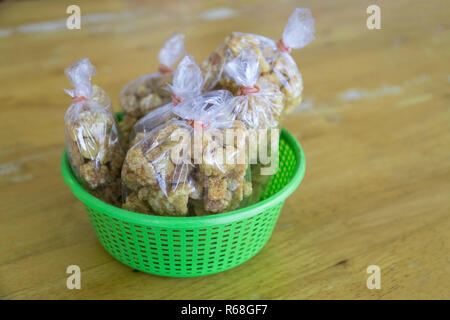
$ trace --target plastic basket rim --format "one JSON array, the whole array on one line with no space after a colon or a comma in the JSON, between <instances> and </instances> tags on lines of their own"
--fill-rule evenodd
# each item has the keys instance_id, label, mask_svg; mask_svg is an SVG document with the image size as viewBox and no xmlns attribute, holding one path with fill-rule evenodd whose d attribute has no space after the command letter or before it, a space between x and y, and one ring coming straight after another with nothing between
<instances>
[{"instance_id":1,"label":"plastic basket rim","mask_svg":"<svg viewBox=\"0 0 450 320\"><path fill-rule=\"evenodd\" d=\"M74 176L69 163L66 150L62 154L61 171L63 179L70 189L73 194L86 206L116 219L130 223L147 226L154 226L184 228L197 227L231 223L251 217L261 212L266 208L283 201L294 192L302 180L304 176L306 165L304 154L300 144L294 136L286 129L282 128L280 137L290 145L294 152L296 163L294 174L286 185L280 190L266 199L247 207L224 213L217 214L198 217L171 217L151 215L133 212L109 204L97 198L84 189Z\"/></svg>"}]
</instances>

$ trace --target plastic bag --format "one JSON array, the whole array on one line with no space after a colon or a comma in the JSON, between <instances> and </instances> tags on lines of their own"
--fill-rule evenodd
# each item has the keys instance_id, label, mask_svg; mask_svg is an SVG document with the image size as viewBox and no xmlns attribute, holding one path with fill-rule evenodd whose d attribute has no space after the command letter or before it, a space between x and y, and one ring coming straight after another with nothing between
<instances>
[{"instance_id":1,"label":"plastic bag","mask_svg":"<svg viewBox=\"0 0 450 320\"><path fill-rule=\"evenodd\" d=\"M283 107L283 94L279 91L278 87L264 78L260 77L260 61L254 51L245 48L237 57L230 60L224 66L224 77L219 82L219 86L228 89L236 95L231 101L233 107L233 111L236 115L236 119L242 121L247 128L256 130L261 129L269 129L278 127L280 117Z\"/></svg>"},{"instance_id":2,"label":"plastic bag","mask_svg":"<svg viewBox=\"0 0 450 320\"><path fill-rule=\"evenodd\" d=\"M172 95L172 101L169 103L153 110L139 120L133 128L132 132L130 145L134 145L143 135L145 133L150 131L163 123L169 121L173 116L172 109L182 102L193 98L201 94L203 83L202 72L194 57L190 55L186 55L179 64L175 72L173 80L173 85L169 85L169 90Z\"/></svg>"},{"instance_id":3,"label":"plastic bag","mask_svg":"<svg viewBox=\"0 0 450 320\"><path fill-rule=\"evenodd\" d=\"M265 191L273 174L265 174L272 166L278 155L278 145L274 143L273 147L277 150L272 150L272 141L271 136L278 133L280 116L283 108L283 94L279 91L278 86L270 82L265 78L260 76L260 60L252 49L244 48L237 57L232 59L224 65L224 77L219 82L219 86L229 88L236 96L231 101L232 106L237 119L242 121L246 127L253 135L249 140L249 147L253 193L251 203L257 203ZM262 153L266 158L261 158Z\"/></svg>"},{"instance_id":4,"label":"plastic bag","mask_svg":"<svg viewBox=\"0 0 450 320\"><path fill-rule=\"evenodd\" d=\"M120 103L125 112L123 119L121 123L121 128L125 138L128 142L129 135L133 127L138 120L152 110L171 101L171 94L167 89L167 85L171 83L174 75L173 68L177 61L185 54L184 43L184 35L176 33L169 38L165 43L159 53L159 68L158 72L142 76L125 85L120 95Z\"/></svg>"},{"instance_id":5,"label":"plastic bag","mask_svg":"<svg viewBox=\"0 0 450 320\"><path fill-rule=\"evenodd\" d=\"M122 172L122 180L124 184L124 201L123 208L138 212L172 216L202 215L224 212L238 207L244 198L248 198L251 193L251 181L245 176L250 172L246 156L244 128L240 122L234 121L232 112L228 103L232 96L230 92L222 90L206 94L180 103L173 111L178 116L147 133L134 145L128 150ZM235 129L240 138L228 140L223 138L226 129ZM238 144L245 144L238 150Z\"/></svg>"},{"instance_id":6,"label":"plastic bag","mask_svg":"<svg viewBox=\"0 0 450 320\"><path fill-rule=\"evenodd\" d=\"M66 112L65 117L65 141L70 163L74 173L82 185L94 195L107 202L115 205L120 204L121 190L120 173L124 155L119 140L116 121L110 107L110 100L108 96L102 89L95 85L91 85L91 77L97 74L89 59L81 59L68 67L64 72L75 89L64 91L72 97L73 102Z\"/></svg>"},{"instance_id":7,"label":"plastic bag","mask_svg":"<svg viewBox=\"0 0 450 320\"><path fill-rule=\"evenodd\" d=\"M247 132L243 123L237 120L231 102L233 98L230 92L223 90L209 92L179 106L172 111L179 117L191 125L191 138L193 142L192 160L195 166L194 179L200 187L201 199L192 199L191 203L194 215L203 215L220 213L246 206L252 192L251 177L248 154L248 146L246 142Z\"/></svg>"},{"instance_id":8,"label":"plastic bag","mask_svg":"<svg viewBox=\"0 0 450 320\"><path fill-rule=\"evenodd\" d=\"M122 170L122 179L124 186L124 199L123 208L132 211L148 214L152 213L167 216L186 216L188 212L188 203L189 197L195 197L196 189L191 177L193 169L190 159L183 159L177 163L170 155L178 148L182 151L185 141L175 141L174 136L187 128L187 124L173 119L148 133L128 150Z\"/></svg>"},{"instance_id":9,"label":"plastic bag","mask_svg":"<svg viewBox=\"0 0 450 320\"><path fill-rule=\"evenodd\" d=\"M283 106L284 104L283 114L288 114L301 103L303 86L302 78L295 62L289 54L291 48L297 49L302 48L314 39L314 20L309 9L297 8L290 17L285 28L281 39L277 42L265 37L258 35L234 32L202 63L202 69L204 73L205 86L205 90L221 88L218 84L223 75L224 70L223 66L230 60L238 56L243 49L251 49L257 55L260 65L261 77L278 86L280 90L284 95Z\"/></svg>"}]
</instances>

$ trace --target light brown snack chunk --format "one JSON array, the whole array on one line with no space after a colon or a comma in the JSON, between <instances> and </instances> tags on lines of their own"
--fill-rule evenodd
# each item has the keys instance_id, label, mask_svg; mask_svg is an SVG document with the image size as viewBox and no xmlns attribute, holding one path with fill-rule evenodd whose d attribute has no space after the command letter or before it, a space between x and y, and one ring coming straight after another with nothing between
<instances>
[{"instance_id":1,"label":"light brown snack chunk","mask_svg":"<svg viewBox=\"0 0 450 320\"><path fill-rule=\"evenodd\" d=\"M129 194L124 200L123 208L137 210L146 205L145 212L167 216L189 216L189 203L192 203L196 214L204 213L211 214L224 212L238 208L244 198L249 197L251 193L251 184L248 176L248 159L246 153L245 130L241 122L236 121L230 130L234 130L234 139L226 140L224 128L213 134L212 130L204 130L202 138L202 158L200 164L193 164L192 154L188 154L188 159L177 160L173 158L174 151L189 148L193 138L194 130L187 122L179 120L172 120L153 131L140 135L138 141L128 150L122 170L122 179L125 189L125 194ZM190 136L190 141L176 138L177 130L181 130ZM221 161L215 156L221 153L224 157Z\"/></svg>"},{"instance_id":2,"label":"light brown snack chunk","mask_svg":"<svg viewBox=\"0 0 450 320\"><path fill-rule=\"evenodd\" d=\"M112 109L110 108L111 104L111 101L109 96L103 89L98 86L94 84L92 86L92 96L89 100L103 106L107 107L112 113Z\"/></svg>"},{"instance_id":3,"label":"light brown snack chunk","mask_svg":"<svg viewBox=\"0 0 450 320\"><path fill-rule=\"evenodd\" d=\"M127 197L125 202L121 205L123 209L139 213L147 214L151 213L147 204L145 201L139 199L136 193L130 193Z\"/></svg>"},{"instance_id":4,"label":"light brown snack chunk","mask_svg":"<svg viewBox=\"0 0 450 320\"><path fill-rule=\"evenodd\" d=\"M120 95L120 103L125 112L121 127L124 137L124 139L128 139L132 129L135 123L149 112L171 101L171 94L167 89L169 84L171 84L173 79L173 72L164 73L158 72L153 74L143 76L132 81L125 86Z\"/></svg>"},{"instance_id":5,"label":"light brown snack chunk","mask_svg":"<svg viewBox=\"0 0 450 320\"><path fill-rule=\"evenodd\" d=\"M160 189L157 189L152 192L151 191L146 199L150 205L150 207L161 215L168 216L186 216L188 213L188 200L191 193L191 187L187 184L183 183L174 190L170 190L167 195Z\"/></svg>"},{"instance_id":6,"label":"light brown snack chunk","mask_svg":"<svg viewBox=\"0 0 450 320\"><path fill-rule=\"evenodd\" d=\"M101 162L105 161L106 152L108 147L107 131L112 127L114 120L108 112L103 112L100 110L96 111L91 109L87 103L77 110L77 114L73 116L73 121L66 123L66 130L71 140L78 143L80 152L83 157L92 160L97 160Z\"/></svg>"},{"instance_id":7,"label":"light brown snack chunk","mask_svg":"<svg viewBox=\"0 0 450 320\"><path fill-rule=\"evenodd\" d=\"M200 182L203 186L203 207L196 210L196 214L204 216L205 212L215 213L219 213L233 210L239 207L244 197L244 189L247 198L251 193L251 188L250 177L247 175L249 166L245 140L246 138L244 126L241 122L235 121L234 126L230 129L234 130L235 138L231 143L227 143L226 138L222 139L217 137L225 137L225 130L221 130L223 135L217 134L212 135L209 131L203 132L203 161L197 167Z\"/></svg>"},{"instance_id":8,"label":"light brown snack chunk","mask_svg":"<svg viewBox=\"0 0 450 320\"><path fill-rule=\"evenodd\" d=\"M80 166L80 171L81 175L89 185L90 187L94 189L101 185L104 185L108 181L109 171L108 167L94 161L90 161Z\"/></svg>"},{"instance_id":9,"label":"light brown snack chunk","mask_svg":"<svg viewBox=\"0 0 450 320\"><path fill-rule=\"evenodd\" d=\"M88 100L74 103L67 111L65 120L66 145L72 169L82 183L90 192L106 202L116 205L120 203L120 173L124 156L118 137L115 120L110 110Z\"/></svg>"},{"instance_id":10,"label":"light brown snack chunk","mask_svg":"<svg viewBox=\"0 0 450 320\"><path fill-rule=\"evenodd\" d=\"M280 90L284 95L283 103L284 107L283 114L290 114L302 102L303 82L302 77L295 62L289 54L279 54L274 59L272 63L272 72L263 72L261 77L265 78L272 83L278 86Z\"/></svg>"},{"instance_id":11,"label":"light brown snack chunk","mask_svg":"<svg viewBox=\"0 0 450 320\"><path fill-rule=\"evenodd\" d=\"M193 171L193 167L190 163L190 158L178 161L172 157L172 151L176 149L183 149L183 141L175 139L173 135L179 130L185 129L176 122L171 122L161 126L153 132L147 133L140 137L140 140L128 150L122 172L122 179L125 189L125 194L129 193L131 195L136 194L137 198L140 202L136 207L146 204L146 212L151 212L155 214L170 216L186 216L188 213L188 200L191 194L195 196L198 193L193 186L190 176ZM130 208L130 203L136 202L136 198L128 199L128 194L125 199L126 206Z\"/></svg>"}]
</instances>

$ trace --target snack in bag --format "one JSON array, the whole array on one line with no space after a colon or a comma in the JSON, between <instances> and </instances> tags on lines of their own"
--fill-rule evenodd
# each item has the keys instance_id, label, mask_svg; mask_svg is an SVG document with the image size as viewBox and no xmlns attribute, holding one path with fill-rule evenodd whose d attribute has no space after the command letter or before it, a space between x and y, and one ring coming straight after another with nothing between
<instances>
[{"instance_id":1,"label":"snack in bag","mask_svg":"<svg viewBox=\"0 0 450 320\"><path fill-rule=\"evenodd\" d=\"M196 177L202 188L203 195L202 199L196 201L192 201L195 215L199 216L230 211L247 206L249 202L252 191L251 175L248 154L248 149L246 146L246 130L241 121L234 121L227 127L218 127L214 130L208 128L203 130L203 162L197 165ZM230 131L234 133L237 139L234 141L226 141L226 131ZM224 154L224 159L222 164L216 159L219 154ZM239 162L239 158L244 159ZM194 121L194 128L196 124Z\"/></svg>"},{"instance_id":2,"label":"snack in bag","mask_svg":"<svg viewBox=\"0 0 450 320\"><path fill-rule=\"evenodd\" d=\"M119 97L121 105L125 112L121 124L121 130L124 136L124 139L128 142L130 132L137 121L144 116L150 111L171 101L171 94L167 89L167 84L171 84L174 73L173 68L177 61L185 54L184 41L184 35L175 32L165 43L160 51L158 56L159 60L159 67L157 72L142 76L132 81L125 85Z\"/></svg>"},{"instance_id":3,"label":"snack in bag","mask_svg":"<svg viewBox=\"0 0 450 320\"><path fill-rule=\"evenodd\" d=\"M110 107L111 103L109 97L104 90L97 86L91 84L91 77L97 74L95 67L90 63L89 59L85 58L75 62L66 69L65 73L74 89L70 90L65 89L66 93L72 98L73 102L66 112L65 117L65 141L71 168L80 182L90 193L108 203L116 205L120 204L121 192L120 174L124 155L120 142L115 117Z\"/></svg>"},{"instance_id":4,"label":"snack in bag","mask_svg":"<svg viewBox=\"0 0 450 320\"><path fill-rule=\"evenodd\" d=\"M218 90L206 93L175 108L173 112L179 117L191 125L191 138L193 142L193 161L196 169L194 172L195 180L199 184L201 199L191 199L193 214L197 216L227 212L247 205L252 192L251 175L249 163L247 139L247 131L244 124L237 119L231 103L233 98L230 92L225 90Z\"/></svg>"},{"instance_id":5,"label":"snack in bag","mask_svg":"<svg viewBox=\"0 0 450 320\"><path fill-rule=\"evenodd\" d=\"M173 84L169 86L168 90L171 92L172 101L165 105L154 109L142 118L134 125L130 138L131 142L130 145L134 145L145 133L150 131L165 122L166 122L176 116L171 112L176 106L182 102L193 98L201 94L203 83L202 72L194 57L190 55L186 55L180 62L177 67L173 77Z\"/></svg>"},{"instance_id":6,"label":"snack in bag","mask_svg":"<svg viewBox=\"0 0 450 320\"><path fill-rule=\"evenodd\" d=\"M122 170L122 179L124 187L124 198L123 208L131 211L149 214L152 213L167 216L186 216L188 212L188 203L189 197L195 197L195 185L192 180L193 165L190 163L190 159L181 159L178 163L170 156L177 149L182 151L186 142L175 140L175 135L181 132L186 127L186 123L173 119L149 132L128 150Z\"/></svg>"},{"instance_id":7,"label":"snack in bag","mask_svg":"<svg viewBox=\"0 0 450 320\"><path fill-rule=\"evenodd\" d=\"M270 181L272 175L276 172L278 155L278 143L280 123L280 118L283 107L283 94L279 91L278 86L268 81L265 77L260 77L259 66L260 60L252 49L244 48L237 57L230 60L224 66L224 76L219 82L219 86L227 88L236 95L231 101L233 111L236 115L236 119L241 120L248 130L249 138L249 150L251 167L252 187L253 185L252 203L258 202L264 193ZM275 136L274 141L272 136Z\"/></svg>"},{"instance_id":8,"label":"snack in bag","mask_svg":"<svg viewBox=\"0 0 450 320\"><path fill-rule=\"evenodd\" d=\"M202 67L204 74L205 90L211 90L215 88L220 88L219 81L223 77L224 65L232 59L238 56L243 49L251 49L257 56L260 64L261 76L277 86L284 95L283 100L283 114L289 114L301 103L303 86L302 78L295 62L289 53L293 49L301 49L314 39L314 20L309 9L301 8L297 8L290 17L285 28L281 39L277 42L263 36L238 32L234 32L226 38L224 42L202 63Z\"/></svg>"},{"instance_id":9,"label":"snack in bag","mask_svg":"<svg viewBox=\"0 0 450 320\"><path fill-rule=\"evenodd\" d=\"M227 144L222 137L225 129L230 128L241 130L242 137L244 128L239 122L234 121L232 113L227 103L232 96L228 91L222 90L206 94L180 103L173 111L177 116L147 133L134 145L128 151L122 171L122 180L124 184L124 208L131 211L171 216L179 216L213 214L231 210L239 205L243 199L251 194L251 183L245 176L249 165L244 156L241 164L230 162L242 155L237 148L240 139L233 139ZM229 157L228 162L219 157L220 152Z\"/></svg>"}]
</instances>

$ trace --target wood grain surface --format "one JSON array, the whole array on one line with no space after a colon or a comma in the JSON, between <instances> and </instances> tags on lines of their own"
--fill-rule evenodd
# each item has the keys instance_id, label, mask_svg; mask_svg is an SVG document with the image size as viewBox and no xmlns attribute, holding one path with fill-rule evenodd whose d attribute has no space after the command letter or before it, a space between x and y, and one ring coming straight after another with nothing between
<instances>
[{"instance_id":1,"label":"wood grain surface","mask_svg":"<svg viewBox=\"0 0 450 320\"><path fill-rule=\"evenodd\" d=\"M0 1L0 106L2 123L0 127L0 299L359 299L409 299L450 298L450 62L450 3L446 1L255 1L113 1L78 1L84 18L81 30L65 29L66 8L73 1ZM304 103L283 123L301 142L307 158L306 175L300 187L286 202L272 237L264 249L250 261L234 269L208 277L186 279L164 278L133 271L110 256L99 243L82 204L73 196L62 180L59 167L63 147L63 118L70 101L61 88L69 86L63 71L71 62L88 56L99 71L95 81L110 94L117 111L119 90L128 81L156 69L158 51L164 40L176 30L186 34L188 51L201 61L232 31L252 32L278 39L289 15L296 6L310 7L316 20L316 40L305 48L292 53L304 77ZM80 265L82 272L82 290L66 289L66 267L72 264ZM375 2L381 7L381 30L368 30L366 7ZM378 265L381 269L381 290L369 290L366 286L368 265Z\"/></svg>"}]
</instances>

